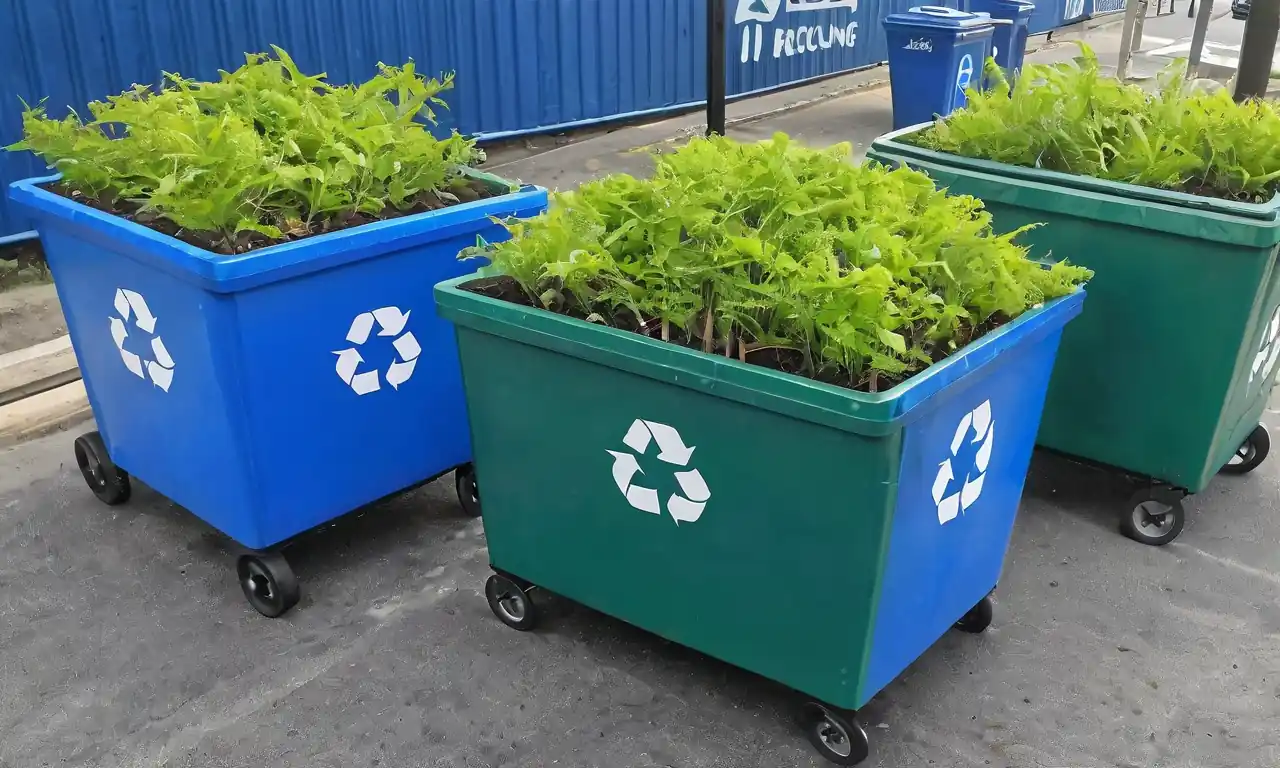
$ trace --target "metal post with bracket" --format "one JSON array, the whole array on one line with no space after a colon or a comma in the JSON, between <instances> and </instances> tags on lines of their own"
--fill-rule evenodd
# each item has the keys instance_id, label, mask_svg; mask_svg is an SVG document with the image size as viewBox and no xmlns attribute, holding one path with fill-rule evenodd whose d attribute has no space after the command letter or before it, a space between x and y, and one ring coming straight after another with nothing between
<instances>
[{"instance_id":1,"label":"metal post with bracket","mask_svg":"<svg viewBox=\"0 0 1280 768\"><path fill-rule=\"evenodd\" d=\"M1142 26L1148 6L1148 0L1135 0L1126 3L1125 14L1122 29L1120 50L1116 76L1121 81L1125 80L1128 76L1129 67L1134 53L1139 49L1141 44Z\"/></svg>"},{"instance_id":2,"label":"metal post with bracket","mask_svg":"<svg viewBox=\"0 0 1280 768\"><path fill-rule=\"evenodd\" d=\"M1207 28L1210 22L1213 8L1213 0L1200 0L1200 5L1195 20L1190 50L1188 56L1188 63L1186 71L1186 79L1193 79L1197 77L1205 43Z\"/></svg>"}]
</instances>

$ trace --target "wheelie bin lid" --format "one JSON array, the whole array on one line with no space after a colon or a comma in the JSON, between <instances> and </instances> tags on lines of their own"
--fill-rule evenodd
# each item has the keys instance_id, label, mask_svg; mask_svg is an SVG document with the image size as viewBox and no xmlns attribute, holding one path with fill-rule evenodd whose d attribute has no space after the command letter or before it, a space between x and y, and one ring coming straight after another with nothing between
<instances>
[{"instance_id":1,"label":"wheelie bin lid","mask_svg":"<svg viewBox=\"0 0 1280 768\"><path fill-rule=\"evenodd\" d=\"M910 8L907 12L888 15L883 22L887 26L898 26L916 28L932 28L940 30L969 31L992 26L992 18L988 15L981 15L942 6L919 6Z\"/></svg>"},{"instance_id":2,"label":"wheelie bin lid","mask_svg":"<svg viewBox=\"0 0 1280 768\"><path fill-rule=\"evenodd\" d=\"M985 18L993 25L1011 25L1014 23L1013 19L1001 17L992 16L992 14L987 12L975 12L975 15Z\"/></svg>"},{"instance_id":3,"label":"wheelie bin lid","mask_svg":"<svg viewBox=\"0 0 1280 768\"><path fill-rule=\"evenodd\" d=\"M974 12L987 12L994 18L1003 18L1011 20L1017 20L1023 17L1030 17L1035 9L1035 4L1026 0L972 0L970 6Z\"/></svg>"}]
</instances>

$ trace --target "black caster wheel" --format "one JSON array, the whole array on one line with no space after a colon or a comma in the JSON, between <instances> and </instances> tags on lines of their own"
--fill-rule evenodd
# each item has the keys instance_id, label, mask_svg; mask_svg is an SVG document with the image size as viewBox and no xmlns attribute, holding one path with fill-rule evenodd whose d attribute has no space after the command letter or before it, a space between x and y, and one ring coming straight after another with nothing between
<instances>
[{"instance_id":1,"label":"black caster wheel","mask_svg":"<svg viewBox=\"0 0 1280 768\"><path fill-rule=\"evenodd\" d=\"M1151 487L1139 491L1130 498L1127 513L1121 518L1121 531L1132 540L1151 546L1163 546L1175 540L1183 530L1185 523L1185 511L1182 504L1183 493L1168 487Z\"/></svg>"},{"instance_id":2,"label":"black caster wheel","mask_svg":"<svg viewBox=\"0 0 1280 768\"><path fill-rule=\"evenodd\" d=\"M87 484L97 498L105 504L113 506L122 504L128 501L131 495L131 485L129 475L114 464L99 433L95 431L82 435L75 440L74 449L77 464Z\"/></svg>"},{"instance_id":3,"label":"black caster wheel","mask_svg":"<svg viewBox=\"0 0 1280 768\"><path fill-rule=\"evenodd\" d=\"M455 487L460 504L465 514L470 517L480 517L482 513L479 492L474 465L467 464L455 469Z\"/></svg>"},{"instance_id":4,"label":"black caster wheel","mask_svg":"<svg viewBox=\"0 0 1280 768\"><path fill-rule=\"evenodd\" d=\"M296 576L286 560L281 554L272 552L245 553L238 557L236 565L238 579L245 597L252 607L264 616L274 618L281 616L300 600L300 590Z\"/></svg>"},{"instance_id":5,"label":"black caster wheel","mask_svg":"<svg viewBox=\"0 0 1280 768\"><path fill-rule=\"evenodd\" d=\"M846 714L818 703L810 703L804 707L803 724L808 739L819 753L827 760L837 765L852 766L859 764L869 756L870 748L867 734L852 713Z\"/></svg>"},{"instance_id":6,"label":"black caster wheel","mask_svg":"<svg viewBox=\"0 0 1280 768\"><path fill-rule=\"evenodd\" d=\"M994 602L991 596L986 596L974 606L954 625L957 630L972 634L980 634L986 631L993 622L994 614Z\"/></svg>"},{"instance_id":7,"label":"black caster wheel","mask_svg":"<svg viewBox=\"0 0 1280 768\"><path fill-rule=\"evenodd\" d=\"M1270 437L1265 425L1259 424L1249 435L1238 449L1233 457L1219 471L1224 474L1237 475L1246 474L1261 465L1268 455L1270 447Z\"/></svg>"},{"instance_id":8,"label":"black caster wheel","mask_svg":"<svg viewBox=\"0 0 1280 768\"><path fill-rule=\"evenodd\" d=\"M512 579L502 574L492 574L486 582L485 591L489 606L495 615L508 626L519 631L530 631L538 624L538 614L536 607L528 593L528 589L522 586Z\"/></svg>"}]
</instances>

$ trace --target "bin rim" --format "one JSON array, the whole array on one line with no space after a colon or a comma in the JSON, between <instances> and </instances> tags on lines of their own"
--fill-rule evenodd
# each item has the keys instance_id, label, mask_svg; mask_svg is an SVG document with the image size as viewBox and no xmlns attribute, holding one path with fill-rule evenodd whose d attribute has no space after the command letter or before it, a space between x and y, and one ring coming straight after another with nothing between
<instances>
[{"instance_id":1,"label":"bin rim","mask_svg":"<svg viewBox=\"0 0 1280 768\"><path fill-rule=\"evenodd\" d=\"M884 26L921 30L947 31L959 34L981 31L991 24L991 17L987 14L979 14L943 6L927 5L914 6L903 12L888 14L883 21Z\"/></svg>"},{"instance_id":2,"label":"bin rim","mask_svg":"<svg viewBox=\"0 0 1280 768\"><path fill-rule=\"evenodd\" d=\"M438 312L459 326L617 369L847 432L880 438L901 429L927 410L924 405L938 395L970 387L1000 354L1017 345L1028 344L1060 328L1081 312L1086 293L1084 287L1032 309L883 393L866 393L694 350L626 331L464 290L461 286L475 280L501 276L485 269L438 283L434 288Z\"/></svg>"},{"instance_id":3,"label":"bin rim","mask_svg":"<svg viewBox=\"0 0 1280 768\"><path fill-rule=\"evenodd\" d=\"M10 182L8 193L13 202L30 210L38 232L43 229L70 228L83 238L216 293L234 293L445 239L480 231L494 217L531 215L545 209L548 191L533 185L521 185L475 169L463 168L464 175L513 188L508 193L435 210L370 223L256 249L244 254L226 255L209 251L122 217L107 213L50 191L44 186L61 179L61 173Z\"/></svg>"},{"instance_id":4,"label":"bin rim","mask_svg":"<svg viewBox=\"0 0 1280 768\"><path fill-rule=\"evenodd\" d=\"M1250 249L1273 249L1280 241L1280 220L1265 220L1153 202L1088 189L983 172L959 165L895 153L872 147L867 156L868 160L891 165L906 165L931 177L939 188L950 189L950 184L937 178L954 173L964 184L964 193L981 199L988 210L999 204L1027 209L1032 212L1057 214L1095 223L1106 223L1129 228L1148 230L1191 240L1213 242Z\"/></svg>"},{"instance_id":5,"label":"bin rim","mask_svg":"<svg viewBox=\"0 0 1280 768\"><path fill-rule=\"evenodd\" d=\"M1085 175L1016 165L974 158L923 148L899 141L902 137L925 130L935 124L931 121L890 131L872 141L872 150L878 148L892 154L932 161L940 164L970 169L997 176L1003 176L1102 193L1114 196L1165 204L1182 208L1266 221L1280 220L1280 192L1264 203L1245 203L1128 183L1107 180Z\"/></svg>"}]
</instances>

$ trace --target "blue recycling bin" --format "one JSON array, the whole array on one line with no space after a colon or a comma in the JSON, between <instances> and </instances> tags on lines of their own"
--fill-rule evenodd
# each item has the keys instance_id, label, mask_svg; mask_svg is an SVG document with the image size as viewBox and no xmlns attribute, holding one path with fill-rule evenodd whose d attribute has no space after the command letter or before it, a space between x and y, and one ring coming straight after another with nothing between
<instances>
[{"instance_id":1,"label":"blue recycling bin","mask_svg":"<svg viewBox=\"0 0 1280 768\"><path fill-rule=\"evenodd\" d=\"M480 238L503 239L507 232L494 218L536 215L547 206L547 192L472 171L496 195L451 207L380 221L231 256L216 254L127 219L83 205L50 189L58 176L12 183L9 197L36 225L56 286L98 429L76 439L75 457L92 491L108 505L128 501L131 475L247 548L236 560L238 579L252 607L269 616L280 615L298 600L297 582L276 545L364 505L461 467L463 479L471 461L471 445L453 326L436 314L433 284L476 269L456 256ZM478 492L461 493L464 510L478 510Z\"/></svg>"},{"instance_id":2,"label":"blue recycling bin","mask_svg":"<svg viewBox=\"0 0 1280 768\"><path fill-rule=\"evenodd\" d=\"M979 86L984 63L990 52L994 27L990 17L939 6L913 7L906 13L888 15L884 22L888 47L893 109L893 124L896 129L931 121L935 116L945 116L966 104L966 89Z\"/></svg>"},{"instance_id":3,"label":"blue recycling bin","mask_svg":"<svg viewBox=\"0 0 1280 768\"><path fill-rule=\"evenodd\" d=\"M1025 54L1030 21L1035 9L1034 3L1023 0L970 0L969 10L978 13L987 13L997 23L993 32L992 45L992 56L1012 83L1021 71Z\"/></svg>"}]
</instances>

